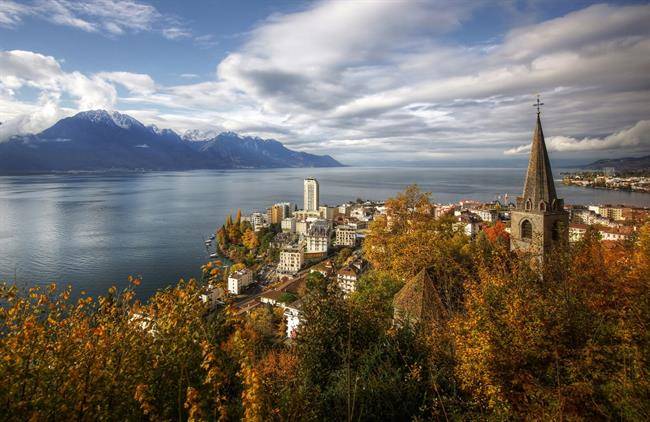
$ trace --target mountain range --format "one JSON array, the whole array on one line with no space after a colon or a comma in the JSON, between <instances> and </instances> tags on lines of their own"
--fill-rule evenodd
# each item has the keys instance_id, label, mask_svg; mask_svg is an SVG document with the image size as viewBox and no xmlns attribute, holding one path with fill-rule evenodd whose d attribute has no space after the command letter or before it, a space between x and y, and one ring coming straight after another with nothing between
<instances>
[{"instance_id":1,"label":"mountain range","mask_svg":"<svg viewBox=\"0 0 650 422\"><path fill-rule=\"evenodd\" d=\"M602 159L583 166L583 168L594 169L602 169L608 167L614 168L618 171L625 171L650 170L650 154L645 156L637 157L629 157L609 159Z\"/></svg>"},{"instance_id":2,"label":"mountain range","mask_svg":"<svg viewBox=\"0 0 650 422\"><path fill-rule=\"evenodd\" d=\"M62 119L49 128L37 134L13 136L0 144L0 174L83 171L138 170L173 170L301 167L337 167L343 165L328 155L316 155L288 149L277 140L239 135L233 132L205 133L196 130L188 131L183 137L169 129L160 129L153 125L146 126L134 118L121 113L102 110L93 110L79 113L71 117Z\"/></svg>"}]
</instances>

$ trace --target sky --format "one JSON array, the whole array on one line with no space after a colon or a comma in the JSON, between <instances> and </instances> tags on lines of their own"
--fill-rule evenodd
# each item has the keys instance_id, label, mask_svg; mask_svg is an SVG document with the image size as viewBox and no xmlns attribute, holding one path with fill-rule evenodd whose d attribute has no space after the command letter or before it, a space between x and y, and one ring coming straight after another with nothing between
<instances>
[{"instance_id":1,"label":"sky","mask_svg":"<svg viewBox=\"0 0 650 422\"><path fill-rule=\"evenodd\" d=\"M573 161L650 154L650 2L597 3L585 1L481 1L355 0L303 1L223 0L219 1L69 0L0 0L0 142L15 134L36 133L63 118L88 109L118 110L149 124L178 131L197 130L210 134L225 131L276 139L293 149L332 156L347 164L526 160L535 120L533 104L538 93L543 101L542 120L551 157Z\"/></svg>"}]
</instances>

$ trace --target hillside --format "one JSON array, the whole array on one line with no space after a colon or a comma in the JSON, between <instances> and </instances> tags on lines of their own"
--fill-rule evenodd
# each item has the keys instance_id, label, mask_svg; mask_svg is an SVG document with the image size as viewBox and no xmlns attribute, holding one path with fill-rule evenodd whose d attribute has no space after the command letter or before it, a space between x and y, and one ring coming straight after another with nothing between
<instances>
[{"instance_id":1,"label":"hillside","mask_svg":"<svg viewBox=\"0 0 650 422\"><path fill-rule=\"evenodd\" d=\"M613 159L604 159L598 160L586 165L582 166L583 168L592 169L601 169L609 167L614 167L617 171L650 170L650 155L646 156L638 157L628 157Z\"/></svg>"}]
</instances>

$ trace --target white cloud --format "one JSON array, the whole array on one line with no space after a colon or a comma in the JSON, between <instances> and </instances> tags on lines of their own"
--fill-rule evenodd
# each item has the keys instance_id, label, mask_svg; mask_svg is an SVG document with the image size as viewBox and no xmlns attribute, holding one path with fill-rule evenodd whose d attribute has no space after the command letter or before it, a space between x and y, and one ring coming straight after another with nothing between
<instances>
[{"instance_id":1,"label":"white cloud","mask_svg":"<svg viewBox=\"0 0 650 422\"><path fill-rule=\"evenodd\" d=\"M183 28L175 27L170 27L168 28L164 28L162 31L163 36L168 39L174 40L178 39L187 38L193 34L188 30Z\"/></svg>"},{"instance_id":2,"label":"white cloud","mask_svg":"<svg viewBox=\"0 0 650 422\"><path fill-rule=\"evenodd\" d=\"M96 75L87 76L79 72L65 72L54 57L27 51L14 50L10 51L0 51L0 88L0 101L3 105L1 116L9 118L3 123L1 140L14 134L36 132L45 128L63 116L69 113L70 109L61 106L62 97L69 96L75 101L77 109L113 108L117 100L117 92L113 84ZM39 94L37 101L33 104L26 105L16 97L23 86L38 90Z\"/></svg>"},{"instance_id":3,"label":"white cloud","mask_svg":"<svg viewBox=\"0 0 650 422\"><path fill-rule=\"evenodd\" d=\"M585 137L581 139L563 136L556 136L550 137L546 141L548 151L565 152L596 151L614 151L622 149L628 151L650 151L650 120L644 120L638 122L633 126L617 132L603 138L599 138ZM510 155L530 152L530 144L509 149L504 153Z\"/></svg>"},{"instance_id":4,"label":"white cloud","mask_svg":"<svg viewBox=\"0 0 650 422\"><path fill-rule=\"evenodd\" d=\"M152 94L155 90L155 83L149 75L120 71L116 72L99 72L96 76L105 80L117 83L125 87L130 92L137 95L145 95Z\"/></svg>"},{"instance_id":5,"label":"white cloud","mask_svg":"<svg viewBox=\"0 0 650 422\"><path fill-rule=\"evenodd\" d=\"M0 8L0 27L7 27L11 28L16 26L22 22L22 17L29 13L29 9L24 5L15 2L11 0L4 0Z\"/></svg>"},{"instance_id":6,"label":"white cloud","mask_svg":"<svg viewBox=\"0 0 650 422\"><path fill-rule=\"evenodd\" d=\"M565 153L608 150L613 135L650 119L650 25L650 5L614 6L596 5L538 23L520 13L513 22L525 22L525 26L507 29L502 36L479 44L461 43L455 35L464 32L468 20L479 21L482 8L499 8L478 2L358 2L320 1L295 13L271 15L250 31L243 43L217 64L213 78L172 86L157 85L148 75L123 71L85 75L63 72L55 58L36 54L37 65L11 62L7 73L0 62L0 93L18 104L17 95L26 86L73 96L77 105L95 103L128 110L146 122L183 131L189 128L220 128L277 137L287 144L314 152L328 152L342 159L412 155L415 159L455 155L462 156L500 157L503 152L526 149L533 129L534 115L531 105L535 93L541 92L546 103L544 127L550 147ZM70 6L71 15L112 33L185 28L170 21L164 26L142 8L139 18L128 24L111 18L116 12L103 14ZM618 142L624 151L640 150L647 139L638 136L639 143ZM191 36L195 45L214 42L212 36ZM124 86L129 94L118 99L115 85ZM104 10L112 10L105 2L80 2L102 6ZM180 76L188 81L199 76L189 72ZM517 6L509 5L500 12L509 13ZM20 24L20 13L10 21Z\"/></svg>"},{"instance_id":7,"label":"white cloud","mask_svg":"<svg viewBox=\"0 0 650 422\"><path fill-rule=\"evenodd\" d=\"M20 5L12 0L3 0L2 7L0 11L0 26L9 27L17 27L22 21L23 17L28 16L47 21L57 25L72 27L83 31L117 36L129 32L133 33L155 31L169 39L177 39L190 37L193 33L177 17L160 13L154 6L134 0L34 0L30 3Z\"/></svg>"}]
</instances>

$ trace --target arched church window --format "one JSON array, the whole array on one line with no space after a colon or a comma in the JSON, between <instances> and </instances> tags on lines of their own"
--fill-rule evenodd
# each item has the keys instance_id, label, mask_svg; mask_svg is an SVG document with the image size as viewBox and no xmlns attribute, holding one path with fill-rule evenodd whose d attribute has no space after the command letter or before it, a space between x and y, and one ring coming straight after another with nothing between
<instances>
[{"instance_id":1,"label":"arched church window","mask_svg":"<svg viewBox=\"0 0 650 422\"><path fill-rule=\"evenodd\" d=\"M532 205L530 199L527 199L525 203L525 209L526 211L530 211L532 207Z\"/></svg>"},{"instance_id":2,"label":"arched church window","mask_svg":"<svg viewBox=\"0 0 650 422\"><path fill-rule=\"evenodd\" d=\"M533 229L532 223L528 220L526 218L521 224L521 238L524 239L528 240L532 239Z\"/></svg>"},{"instance_id":3,"label":"arched church window","mask_svg":"<svg viewBox=\"0 0 650 422\"><path fill-rule=\"evenodd\" d=\"M539 205L539 210L543 212L547 211L546 210L546 203L543 201L541 201Z\"/></svg>"}]
</instances>

